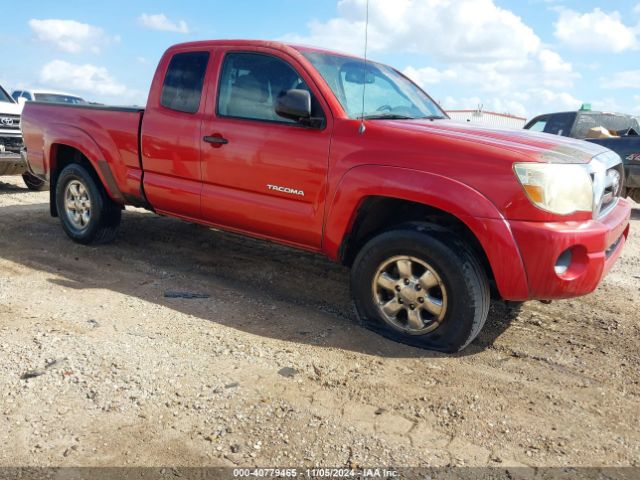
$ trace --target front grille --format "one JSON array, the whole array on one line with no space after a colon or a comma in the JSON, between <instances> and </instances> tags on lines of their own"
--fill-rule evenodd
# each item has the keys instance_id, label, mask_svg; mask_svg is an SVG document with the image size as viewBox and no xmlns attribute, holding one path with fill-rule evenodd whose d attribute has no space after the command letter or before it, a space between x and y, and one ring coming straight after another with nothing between
<instances>
[{"instance_id":1,"label":"front grille","mask_svg":"<svg viewBox=\"0 0 640 480\"><path fill-rule=\"evenodd\" d=\"M0 137L0 145L3 145L5 151L16 153L19 153L23 146L23 142L21 137Z\"/></svg>"},{"instance_id":2,"label":"front grille","mask_svg":"<svg viewBox=\"0 0 640 480\"><path fill-rule=\"evenodd\" d=\"M0 114L0 130L13 130L20 131L20 116L16 115Z\"/></svg>"},{"instance_id":3,"label":"front grille","mask_svg":"<svg viewBox=\"0 0 640 480\"><path fill-rule=\"evenodd\" d=\"M593 217L598 218L604 216L614 207L624 191L624 168L620 158L617 154L611 151L596 156L588 166L590 172L593 184L593 201L594 206Z\"/></svg>"},{"instance_id":4,"label":"front grille","mask_svg":"<svg viewBox=\"0 0 640 480\"><path fill-rule=\"evenodd\" d=\"M617 200L621 195L624 190L624 170L622 164L609 168L606 172L604 190L602 195L601 212L608 210Z\"/></svg>"}]
</instances>

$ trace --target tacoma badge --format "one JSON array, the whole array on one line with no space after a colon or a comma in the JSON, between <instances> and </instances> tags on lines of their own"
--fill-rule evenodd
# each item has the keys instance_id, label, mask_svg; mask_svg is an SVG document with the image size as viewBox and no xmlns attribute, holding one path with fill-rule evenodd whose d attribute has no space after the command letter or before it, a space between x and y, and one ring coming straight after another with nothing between
<instances>
[{"instance_id":1,"label":"tacoma badge","mask_svg":"<svg viewBox=\"0 0 640 480\"><path fill-rule=\"evenodd\" d=\"M284 193L301 196L304 196L304 191L291 188L267 184L267 186L269 190L273 190Z\"/></svg>"}]
</instances>

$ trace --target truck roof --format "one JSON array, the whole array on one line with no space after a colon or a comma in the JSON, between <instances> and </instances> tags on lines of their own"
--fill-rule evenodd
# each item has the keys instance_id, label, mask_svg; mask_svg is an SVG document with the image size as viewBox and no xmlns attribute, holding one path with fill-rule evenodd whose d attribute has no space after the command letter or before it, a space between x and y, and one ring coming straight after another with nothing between
<instances>
[{"instance_id":1,"label":"truck roof","mask_svg":"<svg viewBox=\"0 0 640 480\"><path fill-rule=\"evenodd\" d=\"M184 48L220 46L247 47L266 47L275 49L290 53L296 53L304 51L309 52L316 52L359 58L358 56L342 52L334 51L313 46L295 44L277 41L265 40L219 39L221 40L204 40L180 43L169 47L168 51Z\"/></svg>"},{"instance_id":2,"label":"truck roof","mask_svg":"<svg viewBox=\"0 0 640 480\"><path fill-rule=\"evenodd\" d=\"M537 117L551 115L567 114L571 113L571 114L575 113L587 115L610 115L627 117L631 118L635 118L634 115L616 112L605 111L589 110L570 110L572 111L553 112L541 114L534 116Z\"/></svg>"}]
</instances>

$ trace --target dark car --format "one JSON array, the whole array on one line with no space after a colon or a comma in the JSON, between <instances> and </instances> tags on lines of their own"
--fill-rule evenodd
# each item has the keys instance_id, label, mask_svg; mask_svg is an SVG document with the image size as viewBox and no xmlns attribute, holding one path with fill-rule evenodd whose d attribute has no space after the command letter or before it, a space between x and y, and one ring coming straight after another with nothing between
<instances>
[{"instance_id":1,"label":"dark car","mask_svg":"<svg viewBox=\"0 0 640 480\"><path fill-rule=\"evenodd\" d=\"M601 145L614 151L623 159L626 181L626 195L640 203L640 125L637 118L624 114L586 110L552 113L540 115L529 121L524 128L530 130L581 139ZM596 134L593 129L600 127L616 135L608 138L587 138Z\"/></svg>"}]
</instances>

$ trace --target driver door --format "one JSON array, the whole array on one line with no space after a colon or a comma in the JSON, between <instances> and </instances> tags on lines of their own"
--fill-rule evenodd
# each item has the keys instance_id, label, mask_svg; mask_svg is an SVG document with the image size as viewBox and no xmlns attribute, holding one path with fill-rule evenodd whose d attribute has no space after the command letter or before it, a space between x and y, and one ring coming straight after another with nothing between
<instances>
[{"instance_id":1,"label":"driver door","mask_svg":"<svg viewBox=\"0 0 640 480\"><path fill-rule=\"evenodd\" d=\"M207 222L260 237L264 237L315 250L320 249L332 122L327 114L329 108L321 102L306 76L293 59L289 59L267 49L227 51L221 56L215 100L215 108L202 122L201 168L203 184L201 202L203 220ZM304 88L312 93L313 116L323 116L325 120L323 128L312 128L278 116L275 112L275 101L282 92L293 88Z\"/></svg>"}]
</instances>

